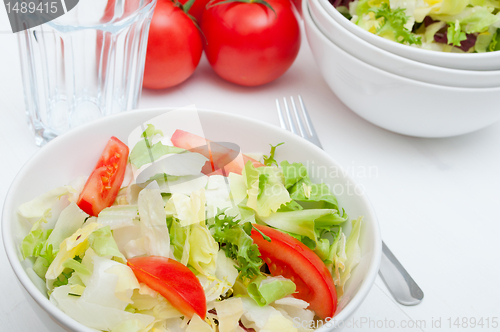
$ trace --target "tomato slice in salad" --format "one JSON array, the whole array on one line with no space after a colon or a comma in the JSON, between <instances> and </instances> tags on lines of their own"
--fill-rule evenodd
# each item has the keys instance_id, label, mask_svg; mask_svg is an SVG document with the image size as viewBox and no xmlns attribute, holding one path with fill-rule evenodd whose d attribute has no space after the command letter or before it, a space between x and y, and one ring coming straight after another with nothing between
<instances>
[{"instance_id":1,"label":"tomato slice in salad","mask_svg":"<svg viewBox=\"0 0 500 332\"><path fill-rule=\"evenodd\" d=\"M97 216L103 209L112 205L119 191L124 178L128 159L129 149L126 145L113 135L108 142L95 167L88 179L79 197L77 204L83 211L92 216Z\"/></svg>"},{"instance_id":2,"label":"tomato slice in salad","mask_svg":"<svg viewBox=\"0 0 500 332\"><path fill-rule=\"evenodd\" d=\"M266 241L259 232L252 228L251 236L254 242L258 245L261 257L267 264L272 275L276 276L280 275L293 281L296 285L297 292L292 296L304 300L310 304L309 309L314 310L317 316L323 319L334 316L337 305L337 296L334 283L331 274L323 262L312 250L296 239L289 235L267 226L254 224L255 227L265 235L271 238L271 242Z\"/></svg>"},{"instance_id":3,"label":"tomato slice in salad","mask_svg":"<svg viewBox=\"0 0 500 332\"><path fill-rule=\"evenodd\" d=\"M169 258L157 256L149 256L147 257L138 257L129 259L127 264L132 270L136 276L139 282L144 283L152 289L158 292L164 297L177 309L183 314L190 318L195 314L205 319L207 309L205 294L200 282L193 272L181 263Z\"/></svg>"},{"instance_id":4,"label":"tomato slice in salad","mask_svg":"<svg viewBox=\"0 0 500 332\"><path fill-rule=\"evenodd\" d=\"M227 175L232 172L232 173L241 174L246 162L251 161L255 167L260 167L265 165L239 152L191 133L179 129L174 132L171 138L172 145L194 152L200 153L209 159L201 171L207 175Z\"/></svg>"}]
</instances>

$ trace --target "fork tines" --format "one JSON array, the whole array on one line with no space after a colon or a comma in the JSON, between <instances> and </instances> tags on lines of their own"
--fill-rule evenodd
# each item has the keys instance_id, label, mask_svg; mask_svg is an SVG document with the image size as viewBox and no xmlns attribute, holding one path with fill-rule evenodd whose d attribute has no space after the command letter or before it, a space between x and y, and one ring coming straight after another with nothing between
<instances>
[{"instance_id":1,"label":"fork tines","mask_svg":"<svg viewBox=\"0 0 500 332\"><path fill-rule=\"evenodd\" d=\"M283 102L285 111L285 114L281 107L278 99L276 99L276 104L278 112L280 123L281 128L282 128L300 136L322 148L321 144L316 133L309 116L306 108L303 101L302 97L299 95L298 97L300 106L302 111L300 116L293 96L290 97L291 104L293 111L293 116L287 101L286 97L283 98Z\"/></svg>"}]
</instances>

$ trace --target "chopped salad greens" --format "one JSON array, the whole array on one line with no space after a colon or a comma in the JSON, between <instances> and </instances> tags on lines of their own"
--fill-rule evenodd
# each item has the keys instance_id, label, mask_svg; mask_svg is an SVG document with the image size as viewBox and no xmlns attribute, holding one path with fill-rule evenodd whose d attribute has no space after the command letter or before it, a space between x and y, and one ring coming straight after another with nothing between
<instances>
[{"instance_id":1,"label":"chopped salad greens","mask_svg":"<svg viewBox=\"0 0 500 332\"><path fill-rule=\"evenodd\" d=\"M123 156L126 146L113 137L114 157L110 157L109 144L103 154L114 160L102 157L84 187L81 179L50 191L19 207L19 216L30 222L31 227L21 244L21 255L34 264L26 270L32 279L58 308L81 324L100 331L124 332L211 331L310 331L293 325L294 319L309 321L333 316L353 269L361 259L359 240L362 218L350 220L325 183L312 183L305 165L295 162L279 161L279 144L272 146L269 156L264 156L263 163L187 132L177 130L170 140L177 145L168 145L161 129L150 122L127 155ZM92 216L99 203L91 198L111 195L112 202ZM118 170L120 158L128 158L125 172ZM350 234L346 235L343 230L349 221L353 224ZM96 178L103 182L99 187L92 184ZM99 195L89 196L90 189L98 191ZM226 155L237 155L235 159L227 160ZM112 194L112 186L117 186L116 194Z\"/></svg>"},{"instance_id":2,"label":"chopped salad greens","mask_svg":"<svg viewBox=\"0 0 500 332\"><path fill-rule=\"evenodd\" d=\"M404 44L426 49L445 52L470 53L478 53L491 52L500 50L500 0L372 0L330 0L333 6L347 18L362 28L381 37Z\"/></svg>"}]
</instances>

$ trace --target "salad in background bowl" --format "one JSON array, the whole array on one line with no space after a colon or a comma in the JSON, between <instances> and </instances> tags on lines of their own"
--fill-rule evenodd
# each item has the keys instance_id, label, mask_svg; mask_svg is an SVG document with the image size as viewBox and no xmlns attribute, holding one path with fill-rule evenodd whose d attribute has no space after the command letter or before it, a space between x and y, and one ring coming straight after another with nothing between
<instances>
[{"instance_id":1,"label":"salad in background bowl","mask_svg":"<svg viewBox=\"0 0 500 332\"><path fill-rule=\"evenodd\" d=\"M60 324L69 330L147 331L152 328L188 331L292 330L303 331L309 322L332 317L340 322L348 318L359 305L374 282L380 258L380 237L374 214L363 193L329 156L301 139L272 126L236 116L206 111L171 111L153 120L148 120L162 111L136 111L102 119L67 134L49 144L23 168L9 191L2 222L4 241L9 259L19 279L32 298ZM242 151L265 152L271 143L276 145L260 162L234 150L234 145L208 143L203 137L239 143ZM101 149L113 134L117 137L111 139L100 157ZM73 180L79 176L89 174L88 180ZM317 170L329 170L324 177ZM128 141L129 157L126 145L120 141ZM257 131L262 137L253 137Z\"/></svg>"},{"instance_id":2,"label":"salad in background bowl","mask_svg":"<svg viewBox=\"0 0 500 332\"><path fill-rule=\"evenodd\" d=\"M385 50L406 58L425 63L446 68L476 71L500 70L500 54L498 50L499 27L500 29L499 0L438 0L434 1L422 0L401 1L397 0L319 0L322 9L348 31L370 43Z\"/></svg>"},{"instance_id":3,"label":"salad in background bowl","mask_svg":"<svg viewBox=\"0 0 500 332\"><path fill-rule=\"evenodd\" d=\"M500 1L492 0L413 0L409 1L393 0L330 0L333 6L347 18L365 30L384 38L400 43L437 51L460 53L464 52L477 53L500 51Z\"/></svg>"}]
</instances>

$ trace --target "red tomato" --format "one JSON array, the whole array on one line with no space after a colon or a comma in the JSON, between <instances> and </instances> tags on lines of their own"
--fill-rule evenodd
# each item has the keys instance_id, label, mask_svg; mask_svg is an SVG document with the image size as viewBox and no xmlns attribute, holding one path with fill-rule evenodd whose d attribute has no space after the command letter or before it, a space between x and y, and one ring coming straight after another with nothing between
<instances>
[{"instance_id":1,"label":"red tomato","mask_svg":"<svg viewBox=\"0 0 500 332\"><path fill-rule=\"evenodd\" d=\"M207 309L205 293L198 279L191 270L182 264L172 259L156 256L151 256L147 257L138 257L129 259L127 264L133 271L139 282L143 283L163 296L177 309L189 319L195 314L205 319Z\"/></svg>"},{"instance_id":2,"label":"red tomato","mask_svg":"<svg viewBox=\"0 0 500 332\"><path fill-rule=\"evenodd\" d=\"M172 145L194 152L200 153L209 159L203 168L201 173L208 175L223 175L227 176L230 172L238 174L241 174L244 166L248 161L251 161L255 167L265 166L257 161L239 152L201 137L179 129L174 132L171 138Z\"/></svg>"},{"instance_id":3,"label":"red tomato","mask_svg":"<svg viewBox=\"0 0 500 332\"><path fill-rule=\"evenodd\" d=\"M259 232L253 229L251 235L254 242L258 245L261 257L267 264L272 275L276 276L280 275L290 279L296 284L297 292L292 296L304 300L310 304L309 308L315 311L316 315L323 319L333 316L336 310L337 304L337 297L335 287L332 276L327 268L320 258L310 249L298 240L289 235L272 228L265 226L254 224L254 226L264 234L271 238L271 242L266 241Z\"/></svg>"},{"instance_id":4,"label":"red tomato","mask_svg":"<svg viewBox=\"0 0 500 332\"><path fill-rule=\"evenodd\" d=\"M203 13L204 13L207 3L211 0L195 0L188 12L191 15L196 19L198 23L201 23ZM188 2L190 0L180 0L181 3L184 4Z\"/></svg>"},{"instance_id":5,"label":"red tomato","mask_svg":"<svg viewBox=\"0 0 500 332\"><path fill-rule=\"evenodd\" d=\"M150 26L147 49L143 85L145 88L156 89L161 89L175 86L184 81L192 75L200 60L203 49L202 42L199 31L189 17L178 7L170 0L158 0L154 14Z\"/></svg>"},{"instance_id":6,"label":"red tomato","mask_svg":"<svg viewBox=\"0 0 500 332\"><path fill-rule=\"evenodd\" d=\"M112 205L118 193L124 178L129 151L128 147L113 135L108 142L93 171L89 177L82 192L79 197L77 204L83 211L92 216L97 216L103 209Z\"/></svg>"},{"instance_id":7,"label":"red tomato","mask_svg":"<svg viewBox=\"0 0 500 332\"><path fill-rule=\"evenodd\" d=\"M205 50L208 61L216 73L224 79L234 83L246 86L257 86L273 81L285 73L294 61L299 51L301 39L299 25L293 9L290 0L266 0L272 7L276 13L264 5L256 2L249 3L235 2L212 6L205 11L201 24L202 31L206 39Z\"/></svg>"}]
</instances>

